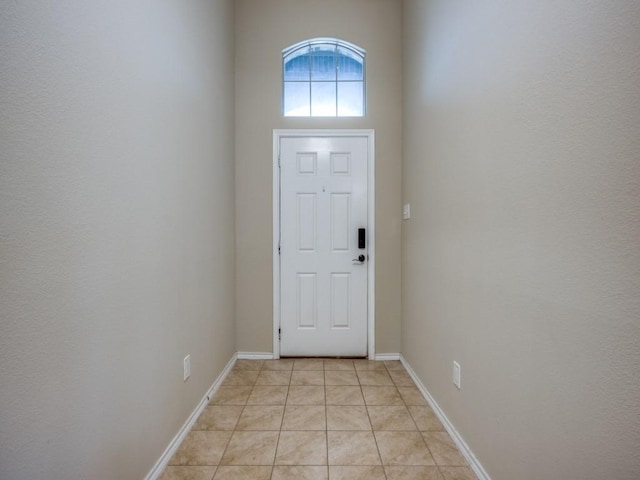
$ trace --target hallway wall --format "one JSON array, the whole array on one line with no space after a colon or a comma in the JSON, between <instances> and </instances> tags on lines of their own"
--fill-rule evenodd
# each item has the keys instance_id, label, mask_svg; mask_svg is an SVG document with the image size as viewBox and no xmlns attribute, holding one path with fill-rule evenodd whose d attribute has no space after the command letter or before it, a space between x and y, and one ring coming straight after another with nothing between
<instances>
[{"instance_id":1,"label":"hallway wall","mask_svg":"<svg viewBox=\"0 0 640 480\"><path fill-rule=\"evenodd\" d=\"M141 479L145 476L235 352L234 294L233 2L229 0L108 1L104 0L0 2L0 479ZM191 378L183 384L182 360L191 353Z\"/></svg>"},{"instance_id":2,"label":"hallway wall","mask_svg":"<svg viewBox=\"0 0 640 480\"><path fill-rule=\"evenodd\" d=\"M640 222L640 121L640 4L636 1L568 1L510 2L491 0L480 2L404 0L404 43L403 196L411 205L412 218L403 224L403 354L494 480L527 479L637 480L640 474ZM452 362L462 364L461 391L452 385Z\"/></svg>"},{"instance_id":3,"label":"hallway wall","mask_svg":"<svg viewBox=\"0 0 640 480\"><path fill-rule=\"evenodd\" d=\"M237 296L236 309L238 350L242 352L273 352L272 223L272 129L296 128L374 128L376 135L376 353L398 352L400 348L400 317L401 119L401 2L397 0L236 0L236 194ZM281 111L281 50L300 41L316 37L335 37L355 44L367 50L367 116L360 118L283 118Z\"/></svg>"}]
</instances>

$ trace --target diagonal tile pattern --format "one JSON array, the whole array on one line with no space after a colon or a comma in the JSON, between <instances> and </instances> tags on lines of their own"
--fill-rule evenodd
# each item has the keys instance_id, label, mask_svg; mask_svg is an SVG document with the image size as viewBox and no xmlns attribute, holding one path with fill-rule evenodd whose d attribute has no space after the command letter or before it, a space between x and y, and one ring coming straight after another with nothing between
<instances>
[{"instance_id":1,"label":"diagonal tile pattern","mask_svg":"<svg viewBox=\"0 0 640 480\"><path fill-rule=\"evenodd\" d=\"M272 360L239 360L187 435L162 475L160 480L419 480L476 480L475 476L438 419L399 361L381 361L309 358Z\"/></svg>"}]
</instances>

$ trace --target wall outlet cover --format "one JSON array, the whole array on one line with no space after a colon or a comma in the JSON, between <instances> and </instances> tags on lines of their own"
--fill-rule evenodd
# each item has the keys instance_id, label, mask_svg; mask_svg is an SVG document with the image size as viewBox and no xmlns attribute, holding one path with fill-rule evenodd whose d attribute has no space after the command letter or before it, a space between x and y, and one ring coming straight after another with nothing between
<instances>
[{"instance_id":1,"label":"wall outlet cover","mask_svg":"<svg viewBox=\"0 0 640 480\"><path fill-rule=\"evenodd\" d=\"M406 220L410 218L410 204L405 204L403 207L403 219Z\"/></svg>"},{"instance_id":2,"label":"wall outlet cover","mask_svg":"<svg viewBox=\"0 0 640 480\"><path fill-rule=\"evenodd\" d=\"M188 355L184 358L183 363L183 381L186 381L190 376L190 355Z\"/></svg>"},{"instance_id":3,"label":"wall outlet cover","mask_svg":"<svg viewBox=\"0 0 640 480\"><path fill-rule=\"evenodd\" d=\"M459 363L455 361L453 361L453 382L455 386L459 389L461 389L461 368Z\"/></svg>"}]
</instances>

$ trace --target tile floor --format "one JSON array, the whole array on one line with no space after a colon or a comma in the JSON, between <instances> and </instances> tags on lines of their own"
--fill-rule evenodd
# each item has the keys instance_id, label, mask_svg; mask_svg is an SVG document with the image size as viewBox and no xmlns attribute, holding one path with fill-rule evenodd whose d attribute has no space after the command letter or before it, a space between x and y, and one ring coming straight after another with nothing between
<instances>
[{"instance_id":1,"label":"tile floor","mask_svg":"<svg viewBox=\"0 0 640 480\"><path fill-rule=\"evenodd\" d=\"M279 360L238 360L171 460L160 480L476 480L475 476L400 362L336 359L283 359Z\"/></svg>"}]
</instances>

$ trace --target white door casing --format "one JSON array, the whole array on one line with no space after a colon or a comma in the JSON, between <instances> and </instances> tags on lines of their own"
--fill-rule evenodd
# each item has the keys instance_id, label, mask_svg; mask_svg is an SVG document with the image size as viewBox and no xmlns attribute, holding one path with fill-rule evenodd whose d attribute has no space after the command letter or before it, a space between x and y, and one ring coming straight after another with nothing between
<instances>
[{"instance_id":1,"label":"white door casing","mask_svg":"<svg viewBox=\"0 0 640 480\"><path fill-rule=\"evenodd\" d=\"M373 287L374 247L372 180L373 176L373 131L274 131L274 356L374 356ZM358 244L358 228L366 228L366 247L362 250ZM362 254L365 261L356 260Z\"/></svg>"}]
</instances>

